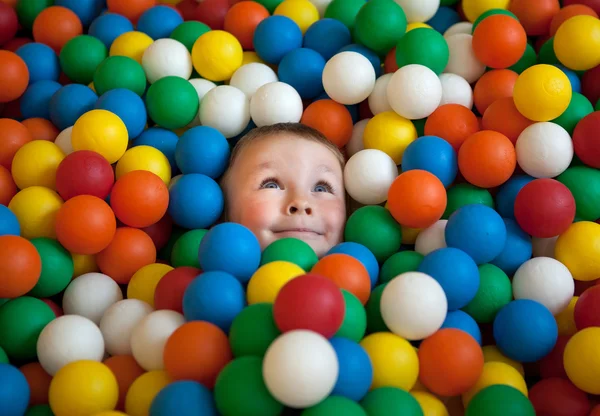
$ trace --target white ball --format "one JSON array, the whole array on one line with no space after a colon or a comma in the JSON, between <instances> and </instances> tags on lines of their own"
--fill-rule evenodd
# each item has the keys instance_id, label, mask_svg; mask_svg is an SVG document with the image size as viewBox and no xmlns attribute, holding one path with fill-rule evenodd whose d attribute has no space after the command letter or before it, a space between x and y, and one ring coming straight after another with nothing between
<instances>
[{"instance_id":1,"label":"white ball","mask_svg":"<svg viewBox=\"0 0 600 416\"><path fill-rule=\"evenodd\" d=\"M555 258L555 248L556 242L559 236L554 236L556 237L544 238L532 237L532 253L533 257L548 257Z\"/></svg>"},{"instance_id":2,"label":"white ball","mask_svg":"<svg viewBox=\"0 0 600 416\"><path fill-rule=\"evenodd\" d=\"M462 77L470 84L478 80L485 72L486 66L477 59L472 48L472 36L469 34L455 34L446 38L449 50L449 61L444 72L457 74Z\"/></svg>"},{"instance_id":3,"label":"white ball","mask_svg":"<svg viewBox=\"0 0 600 416\"><path fill-rule=\"evenodd\" d=\"M529 126L522 131L517 140L515 147L519 166L529 175L536 178L553 178L559 175L567 169L571 163L574 153L573 142L568 132L560 125L550 122L538 122Z\"/></svg>"},{"instance_id":4,"label":"white ball","mask_svg":"<svg viewBox=\"0 0 600 416\"><path fill-rule=\"evenodd\" d=\"M323 84L325 91L330 98L342 104L347 105L357 104L365 100L371 93L375 85L376 77L375 71L372 64L366 57L359 53L351 51L345 51L335 55L326 63L322 77Z\"/></svg>"},{"instance_id":5,"label":"white ball","mask_svg":"<svg viewBox=\"0 0 600 416\"><path fill-rule=\"evenodd\" d=\"M438 10L440 5L440 0L395 0L403 9L409 23L418 22L426 22L434 16Z\"/></svg>"},{"instance_id":6,"label":"white ball","mask_svg":"<svg viewBox=\"0 0 600 416\"><path fill-rule=\"evenodd\" d=\"M227 138L231 138L236 136L242 132L247 127L250 120L250 106L249 101L245 94L237 88L226 85L221 85L207 92L201 102L199 112L201 125L213 127L223 134Z\"/></svg>"},{"instance_id":7,"label":"white ball","mask_svg":"<svg viewBox=\"0 0 600 416\"><path fill-rule=\"evenodd\" d=\"M92 272L84 274L73 280L66 289L63 297L62 306L65 314L70 315L79 315L88 318L98 325L106 310L115 303L123 299L123 294L118 284L111 278L105 274Z\"/></svg>"},{"instance_id":8,"label":"white ball","mask_svg":"<svg viewBox=\"0 0 600 416\"><path fill-rule=\"evenodd\" d=\"M217 85L211 81L200 78L194 78L189 81L195 89L198 95L199 100L200 104L207 92L216 87ZM200 118L200 108L194 120L186 127L192 128L201 125Z\"/></svg>"},{"instance_id":9,"label":"white ball","mask_svg":"<svg viewBox=\"0 0 600 416\"><path fill-rule=\"evenodd\" d=\"M327 339L318 333L306 330L293 330L280 335L269 347L264 357L263 364L263 377L267 388L275 399L287 406L294 408L305 408L315 405L327 397L334 388L339 372L339 364L335 351Z\"/></svg>"},{"instance_id":10,"label":"white ball","mask_svg":"<svg viewBox=\"0 0 600 416\"><path fill-rule=\"evenodd\" d=\"M323 18L326 10L329 5L332 1L333 0L310 0L311 3L316 7L319 12L320 18Z\"/></svg>"},{"instance_id":11,"label":"white ball","mask_svg":"<svg viewBox=\"0 0 600 416\"><path fill-rule=\"evenodd\" d=\"M447 247L445 239L445 230L448 220L439 220L429 227L419 232L415 242L415 251L423 255L426 255L438 249Z\"/></svg>"},{"instance_id":12,"label":"white ball","mask_svg":"<svg viewBox=\"0 0 600 416\"><path fill-rule=\"evenodd\" d=\"M261 86L252 97L250 101L250 111L251 117L257 127L261 127L278 123L291 122L299 122L303 113L303 105L301 97L295 89L287 83L281 82L274 82Z\"/></svg>"},{"instance_id":13,"label":"white ball","mask_svg":"<svg viewBox=\"0 0 600 416\"><path fill-rule=\"evenodd\" d=\"M51 375L55 375L61 368L72 362L83 360L102 361L105 353L105 345L101 331L92 321L84 317L76 315L63 315L48 323L40 333L37 343L37 352L38 360L46 372Z\"/></svg>"},{"instance_id":14,"label":"white ball","mask_svg":"<svg viewBox=\"0 0 600 416\"><path fill-rule=\"evenodd\" d=\"M184 44L176 40L168 38L163 38L155 41L145 50L142 59L142 65L145 71L148 82L152 84L163 77L172 76L189 79L192 73L192 61L190 53Z\"/></svg>"},{"instance_id":15,"label":"white ball","mask_svg":"<svg viewBox=\"0 0 600 416\"><path fill-rule=\"evenodd\" d=\"M352 156L358 152L364 149L364 142L363 138L365 129L368 122L371 119L369 118L358 121L354 126L352 134L350 141L346 144L346 149L348 157Z\"/></svg>"},{"instance_id":16,"label":"white ball","mask_svg":"<svg viewBox=\"0 0 600 416\"><path fill-rule=\"evenodd\" d=\"M112 355L131 355L131 334L141 320L155 310L147 303L137 299L126 299L115 303L108 308L101 319L99 326L104 338L107 352Z\"/></svg>"},{"instance_id":17,"label":"white ball","mask_svg":"<svg viewBox=\"0 0 600 416\"><path fill-rule=\"evenodd\" d=\"M62 150L65 155L68 155L74 152L72 144L71 136L72 134L73 126L71 126L59 132L59 135L55 139L54 143Z\"/></svg>"},{"instance_id":18,"label":"white ball","mask_svg":"<svg viewBox=\"0 0 600 416\"><path fill-rule=\"evenodd\" d=\"M392 73L383 75L377 79L373 90L369 96L368 101L369 107L373 115L376 115L383 112L392 110L388 100L387 93L387 87L393 75Z\"/></svg>"},{"instance_id":19,"label":"white ball","mask_svg":"<svg viewBox=\"0 0 600 416\"><path fill-rule=\"evenodd\" d=\"M469 83L459 75L447 73L439 76L442 86L442 97L440 105L451 104L458 104L464 106L470 110L473 105L473 91Z\"/></svg>"},{"instance_id":20,"label":"white ball","mask_svg":"<svg viewBox=\"0 0 600 416\"><path fill-rule=\"evenodd\" d=\"M536 257L525 262L516 271L512 281L513 287L513 294L515 299L531 299L539 302L548 308L554 316L564 310L569 304L574 294L575 287L573 278L568 268L559 261L549 257Z\"/></svg>"},{"instance_id":21,"label":"white ball","mask_svg":"<svg viewBox=\"0 0 600 416\"><path fill-rule=\"evenodd\" d=\"M439 78L435 72L425 66L416 64L411 64L401 68L394 73L387 87L387 95L389 103L393 110L401 116L411 120L422 119L429 116L439 105L442 97L442 86Z\"/></svg>"},{"instance_id":22,"label":"white ball","mask_svg":"<svg viewBox=\"0 0 600 416\"><path fill-rule=\"evenodd\" d=\"M423 340L441 328L447 313L447 298L440 284L433 278L425 273L417 272L406 272L394 278L388 283L383 291L380 303L381 315L388 328L394 333L408 340Z\"/></svg>"},{"instance_id":23,"label":"white ball","mask_svg":"<svg viewBox=\"0 0 600 416\"><path fill-rule=\"evenodd\" d=\"M240 67L233 75L229 83L229 85L237 88L245 93L249 100L261 86L269 83L278 81L278 76L270 67L262 63L250 63Z\"/></svg>"},{"instance_id":24,"label":"white ball","mask_svg":"<svg viewBox=\"0 0 600 416\"><path fill-rule=\"evenodd\" d=\"M185 319L182 314L171 310L159 310L150 313L140 321L131 334L131 348L133 356L139 365L147 371L158 370L164 370L163 354L165 345L168 339L175 330L185 323Z\"/></svg>"},{"instance_id":25,"label":"white ball","mask_svg":"<svg viewBox=\"0 0 600 416\"><path fill-rule=\"evenodd\" d=\"M391 157L384 152L376 149L365 149L357 153L350 158L346 164L344 170L344 181L346 190L353 199L362 204L369 205L375 205L383 203L387 200L388 192L391 185L398 175L398 168Z\"/></svg>"},{"instance_id":26,"label":"white ball","mask_svg":"<svg viewBox=\"0 0 600 416\"><path fill-rule=\"evenodd\" d=\"M455 24L451 26L445 31L443 36L446 38L453 35L458 34L467 34L471 35L472 34L472 30L473 24L470 22L465 22L460 22Z\"/></svg>"}]
</instances>

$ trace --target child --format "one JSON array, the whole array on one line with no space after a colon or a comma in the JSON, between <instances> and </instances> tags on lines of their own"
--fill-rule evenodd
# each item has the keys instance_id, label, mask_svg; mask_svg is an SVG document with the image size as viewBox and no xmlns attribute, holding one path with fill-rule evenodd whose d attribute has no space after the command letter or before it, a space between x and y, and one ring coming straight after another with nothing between
<instances>
[{"instance_id":1,"label":"child","mask_svg":"<svg viewBox=\"0 0 600 416\"><path fill-rule=\"evenodd\" d=\"M238 142L232 151L229 167L220 181L226 195L225 220L245 225L256 235L263 249L276 240L290 237L299 239L310 245L320 258L334 246L342 241L346 217L346 202L343 178L344 157L338 148L316 130L298 123L282 123L253 129Z\"/></svg>"}]
</instances>

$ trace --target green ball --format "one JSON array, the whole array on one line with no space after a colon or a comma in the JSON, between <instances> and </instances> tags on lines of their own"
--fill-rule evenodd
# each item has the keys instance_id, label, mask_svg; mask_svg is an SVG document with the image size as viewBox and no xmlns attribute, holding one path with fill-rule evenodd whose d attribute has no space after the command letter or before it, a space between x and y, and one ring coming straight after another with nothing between
<instances>
[{"instance_id":1,"label":"green ball","mask_svg":"<svg viewBox=\"0 0 600 416\"><path fill-rule=\"evenodd\" d=\"M417 136L420 137L425 136L424 131L427 118L422 118L424 119L412 120L411 120L417 131Z\"/></svg>"},{"instance_id":2,"label":"green ball","mask_svg":"<svg viewBox=\"0 0 600 416\"><path fill-rule=\"evenodd\" d=\"M37 406L30 407L25 414L25 416L54 416L54 414L51 409L49 405L35 405Z\"/></svg>"},{"instance_id":3,"label":"green ball","mask_svg":"<svg viewBox=\"0 0 600 416\"><path fill-rule=\"evenodd\" d=\"M345 303L345 315L342 325L334 336L339 337L343 337L354 341L358 343L361 341L365 334L367 326L367 315L365 309L357 297L351 293L343 289L341 289Z\"/></svg>"},{"instance_id":4,"label":"green ball","mask_svg":"<svg viewBox=\"0 0 600 416\"><path fill-rule=\"evenodd\" d=\"M366 0L333 0L327 7L324 16L326 18L330 18L335 19L341 22L352 31L355 26L356 18L361 8L366 4Z\"/></svg>"},{"instance_id":5,"label":"green ball","mask_svg":"<svg viewBox=\"0 0 600 416\"><path fill-rule=\"evenodd\" d=\"M558 65L562 65L556 56L554 49L554 37L551 37L544 43L540 49L539 54L539 64Z\"/></svg>"},{"instance_id":6,"label":"green ball","mask_svg":"<svg viewBox=\"0 0 600 416\"><path fill-rule=\"evenodd\" d=\"M97 68L93 77L94 87L98 95L102 95L107 91L119 88L128 89L141 96L145 93L147 83L144 68L138 62L131 58L123 56L111 56L104 60Z\"/></svg>"},{"instance_id":7,"label":"green ball","mask_svg":"<svg viewBox=\"0 0 600 416\"><path fill-rule=\"evenodd\" d=\"M423 412L419 402L409 393L396 387L383 387L369 391L360 403L369 416L386 416L391 415L414 416L423 416Z\"/></svg>"},{"instance_id":8,"label":"green ball","mask_svg":"<svg viewBox=\"0 0 600 416\"><path fill-rule=\"evenodd\" d=\"M449 49L445 38L437 31L426 28L418 28L410 31L400 38L396 47L396 61L399 68L412 64L419 64L427 67L439 75L443 72L448 63L449 57Z\"/></svg>"},{"instance_id":9,"label":"green ball","mask_svg":"<svg viewBox=\"0 0 600 416\"><path fill-rule=\"evenodd\" d=\"M337 396L330 396L318 404L310 408L305 409L301 414L301 416L334 416L338 415L349 416L367 416L367 414L363 408L357 403L345 397Z\"/></svg>"},{"instance_id":10,"label":"green ball","mask_svg":"<svg viewBox=\"0 0 600 416\"><path fill-rule=\"evenodd\" d=\"M571 100L566 110L557 118L551 121L561 126L571 135L572 135L576 126L582 118L591 113L594 112L594 108L588 99L580 93L574 92L573 91Z\"/></svg>"},{"instance_id":11,"label":"green ball","mask_svg":"<svg viewBox=\"0 0 600 416\"><path fill-rule=\"evenodd\" d=\"M185 234L187 230L175 225L174 224L171 234L167 243L157 254L157 259L168 261L171 261L173 248L179 238Z\"/></svg>"},{"instance_id":12,"label":"green ball","mask_svg":"<svg viewBox=\"0 0 600 416\"><path fill-rule=\"evenodd\" d=\"M485 388L480 391L470 400L464 416L503 416L507 415L514 416L535 416L536 413L530 400L522 393L518 390L507 385L497 384Z\"/></svg>"},{"instance_id":13,"label":"green ball","mask_svg":"<svg viewBox=\"0 0 600 416\"><path fill-rule=\"evenodd\" d=\"M29 293L29 295L40 298L53 296L63 291L68 285L73 277L74 271L74 265L72 255L55 240L43 237L32 239L31 242L36 248L41 258L42 268L40 278L34 287Z\"/></svg>"},{"instance_id":14,"label":"green ball","mask_svg":"<svg viewBox=\"0 0 600 416\"><path fill-rule=\"evenodd\" d=\"M27 29L31 30L34 22L39 13L46 9L54 4L54 0L18 0L16 6L16 10L18 17L19 23Z\"/></svg>"},{"instance_id":15,"label":"green ball","mask_svg":"<svg viewBox=\"0 0 600 416\"><path fill-rule=\"evenodd\" d=\"M462 309L479 323L491 323L500 309L507 304L512 301L512 284L505 272L496 266L491 264L483 264L478 267L480 276L480 284L477 292L474 298Z\"/></svg>"},{"instance_id":16,"label":"green ball","mask_svg":"<svg viewBox=\"0 0 600 416\"><path fill-rule=\"evenodd\" d=\"M600 111L600 98L596 103L595 107L595 111Z\"/></svg>"},{"instance_id":17,"label":"green ball","mask_svg":"<svg viewBox=\"0 0 600 416\"><path fill-rule=\"evenodd\" d=\"M260 266L275 261L285 261L293 263L297 265L306 271L310 271L318 261L318 257L312 248L306 243L301 240L293 238L284 238L275 241L265 248L262 254Z\"/></svg>"},{"instance_id":18,"label":"green ball","mask_svg":"<svg viewBox=\"0 0 600 416\"><path fill-rule=\"evenodd\" d=\"M95 71L108 55L108 51L104 43L97 38L87 35L80 35L69 40L63 47L60 53L60 64L63 71L72 81L86 85L93 81Z\"/></svg>"},{"instance_id":19,"label":"green ball","mask_svg":"<svg viewBox=\"0 0 600 416\"><path fill-rule=\"evenodd\" d=\"M5 298L0 298L0 307L9 301L11 299Z\"/></svg>"},{"instance_id":20,"label":"green ball","mask_svg":"<svg viewBox=\"0 0 600 416\"><path fill-rule=\"evenodd\" d=\"M460 0L441 0L440 2L440 6L451 6L456 4Z\"/></svg>"},{"instance_id":21,"label":"green ball","mask_svg":"<svg viewBox=\"0 0 600 416\"><path fill-rule=\"evenodd\" d=\"M527 69L532 66L537 64L538 60L536 52L534 48L531 44L527 43L526 49L523 55L517 63L508 68L508 69L512 70L518 74L520 74Z\"/></svg>"},{"instance_id":22,"label":"green ball","mask_svg":"<svg viewBox=\"0 0 600 416\"><path fill-rule=\"evenodd\" d=\"M210 31L212 29L207 25L198 21L187 21L182 23L174 29L169 38L176 40L185 45L188 50L191 53L194 44L199 37L205 33Z\"/></svg>"},{"instance_id":23,"label":"green ball","mask_svg":"<svg viewBox=\"0 0 600 416\"><path fill-rule=\"evenodd\" d=\"M171 262L173 267L181 267L186 266L191 267L200 268L199 259L199 247L202 240L208 230L202 229L195 230L192 230L185 233L174 243L171 254Z\"/></svg>"},{"instance_id":24,"label":"green ball","mask_svg":"<svg viewBox=\"0 0 600 416\"><path fill-rule=\"evenodd\" d=\"M383 283L387 283L400 274L412 271L416 271L425 256L415 251L406 250L398 253L396 253L386 260L381 269L380 274L380 281Z\"/></svg>"},{"instance_id":25,"label":"green ball","mask_svg":"<svg viewBox=\"0 0 600 416\"><path fill-rule=\"evenodd\" d=\"M263 357L271 343L281 334L275 323L273 313L273 304L267 303L257 303L249 306L243 309L234 319L229 332L229 341L234 357L251 356Z\"/></svg>"},{"instance_id":26,"label":"green ball","mask_svg":"<svg viewBox=\"0 0 600 416\"><path fill-rule=\"evenodd\" d=\"M442 218L447 219L457 210L465 205L474 204L480 204L485 205L493 209L495 206L493 198L487 189L480 188L470 184L462 183L450 187L447 192L447 206Z\"/></svg>"},{"instance_id":27,"label":"green ball","mask_svg":"<svg viewBox=\"0 0 600 416\"><path fill-rule=\"evenodd\" d=\"M45 326L56 317L50 306L41 300L28 296L24 296L12 300L0 307L0 345L12 360L34 360L37 356L36 346L39 335Z\"/></svg>"},{"instance_id":28,"label":"green ball","mask_svg":"<svg viewBox=\"0 0 600 416\"><path fill-rule=\"evenodd\" d=\"M169 129L177 129L187 126L196 117L199 107L199 100L197 92L193 85L188 80L175 76L168 76L160 79L151 85L147 91L146 102L149 116L157 125Z\"/></svg>"},{"instance_id":29,"label":"green ball","mask_svg":"<svg viewBox=\"0 0 600 416\"><path fill-rule=\"evenodd\" d=\"M367 316L367 331L369 334L379 332L385 332L389 331L389 330L382 317L380 307L380 303L382 294L386 284L382 284L374 288L365 307L366 312Z\"/></svg>"},{"instance_id":30,"label":"green ball","mask_svg":"<svg viewBox=\"0 0 600 416\"><path fill-rule=\"evenodd\" d=\"M473 34L477 26L486 18L493 15L506 15L511 17L518 21L519 21L518 17L513 13L508 10L504 9L490 9L481 14L474 22L472 28L472 34Z\"/></svg>"},{"instance_id":31,"label":"green ball","mask_svg":"<svg viewBox=\"0 0 600 416\"><path fill-rule=\"evenodd\" d=\"M268 10L270 14L274 14L273 13L277 7L278 6L284 1L282 0L254 0L258 3L262 5Z\"/></svg>"},{"instance_id":32,"label":"green ball","mask_svg":"<svg viewBox=\"0 0 600 416\"><path fill-rule=\"evenodd\" d=\"M355 242L366 246L375 256L380 264L388 258L399 250L402 242L402 234L401 227L395 220L387 209L380 206L375 205L361 207L352 214L347 221L344 233L345 241Z\"/></svg>"},{"instance_id":33,"label":"green ball","mask_svg":"<svg viewBox=\"0 0 600 416\"><path fill-rule=\"evenodd\" d=\"M224 416L252 416L256 415L267 416L278 416L283 410L284 406L271 395L266 386L262 374L262 357L241 357L232 361L223 368L217 378L214 390L214 397L218 411Z\"/></svg>"},{"instance_id":34,"label":"green ball","mask_svg":"<svg viewBox=\"0 0 600 416\"><path fill-rule=\"evenodd\" d=\"M4 349L0 347L0 364L4 363L5 364L10 364L8 356L4 350Z\"/></svg>"},{"instance_id":35,"label":"green ball","mask_svg":"<svg viewBox=\"0 0 600 416\"><path fill-rule=\"evenodd\" d=\"M356 17L354 36L356 42L366 46L381 56L385 56L398 42L406 32L407 22L406 16L402 8L393 0L371 0L361 8Z\"/></svg>"},{"instance_id":36,"label":"green ball","mask_svg":"<svg viewBox=\"0 0 600 416\"><path fill-rule=\"evenodd\" d=\"M556 178L560 182L566 186L571 191L576 203L576 216L586 221L594 221L600 217L600 170L586 166L572 166Z\"/></svg>"}]
</instances>

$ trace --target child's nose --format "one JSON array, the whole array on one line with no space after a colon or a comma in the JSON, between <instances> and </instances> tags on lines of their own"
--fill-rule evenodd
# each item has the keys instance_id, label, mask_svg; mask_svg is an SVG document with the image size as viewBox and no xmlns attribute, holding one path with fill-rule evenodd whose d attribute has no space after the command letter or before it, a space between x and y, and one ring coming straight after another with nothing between
<instances>
[{"instance_id":1,"label":"child's nose","mask_svg":"<svg viewBox=\"0 0 600 416\"><path fill-rule=\"evenodd\" d=\"M291 215L302 214L311 215L312 213L312 209L308 202L306 201L293 201L288 207L288 213Z\"/></svg>"}]
</instances>

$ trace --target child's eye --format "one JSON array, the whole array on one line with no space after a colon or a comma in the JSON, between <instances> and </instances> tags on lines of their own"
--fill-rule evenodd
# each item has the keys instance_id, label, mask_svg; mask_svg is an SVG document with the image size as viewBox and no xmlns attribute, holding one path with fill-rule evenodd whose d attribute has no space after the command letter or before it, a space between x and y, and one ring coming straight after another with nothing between
<instances>
[{"instance_id":1,"label":"child's eye","mask_svg":"<svg viewBox=\"0 0 600 416\"><path fill-rule=\"evenodd\" d=\"M328 182L322 181L318 183L317 184L314 189L314 192L318 192L333 193L333 189L331 185Z\"/></svg>"},{"instance_id":2,"label":"child's eye","mask_svg":"<svg viewBox=\"0 0 600 416\"><path fill-rule=\"evenodd\" d=\"M279 183L278 182L275 178L265 178L261 183L260 188L263 189L279 189L280 187Z\"/></svg>"}]
</instances>

